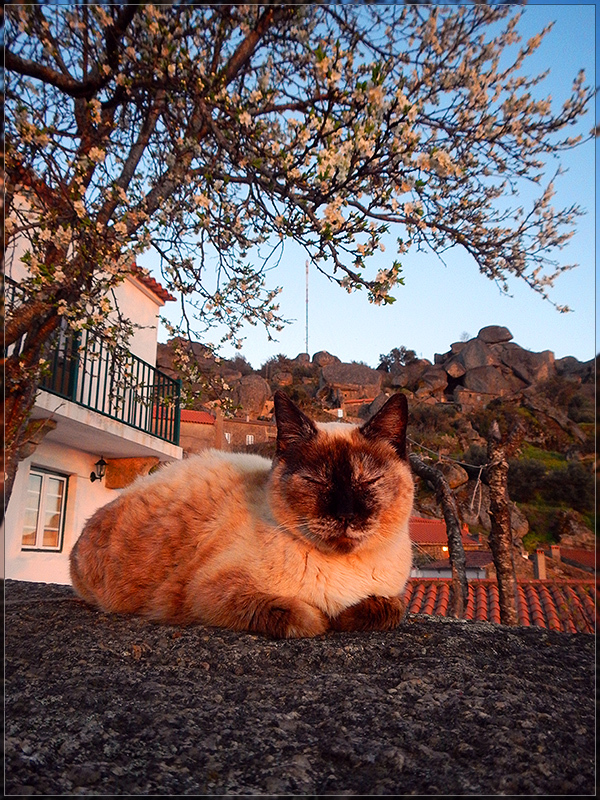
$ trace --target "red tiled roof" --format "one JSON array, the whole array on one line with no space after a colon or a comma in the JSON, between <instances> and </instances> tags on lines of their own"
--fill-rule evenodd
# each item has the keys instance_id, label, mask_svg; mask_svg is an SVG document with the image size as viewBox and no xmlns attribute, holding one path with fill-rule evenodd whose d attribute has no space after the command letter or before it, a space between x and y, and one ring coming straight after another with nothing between
<instances>
[{"instance_id":1,"label":"red tiled roof","mask_svg":"<svg viewBox=\"0 0 600 800\"><path fill-rule=\"evenodd\" d=\"M579 566L590 571L597 571L599 554L597 551L588 550L581 548L565 548L561 546L560 551L561 559L567 563L575 566ZM546 555L551 557L551 553L547 552Z\"/></svg>"},{"instance_id":2,"label":"red tiled roof","mask_svg":"<svg viewBox=\"0 0 600 800\"><path fill-rule=\"evenodd\" d=\"M409 521L409 527L410 537L412 541L418 544L432 544L447 545L448 539L445 520L439 519L433 519L418 517L411 517ZM462 538L467 540L471 543L472 537L469 536L469 531L467 526L463 523L462 530ZM477 543L473 538L472 543Z\"/></svg>"},{"instance_id":3,"label":"red tiled roof","mask_svg":"<svg viewBox=\"0 0 600 800\"><path fill-rule=\"evenodd\" d=\"M201 424L208 424L212 425L215 424L215 418L209 412L201 410L197 410L181 409L181 422L185 422Z\"/></svg>"},{"instance_id":4,"label":"red tiled roof","mask_svg":"<svg viewBox=\"0 0 600 800\"><path fill-rule=\"evenodd\" d=\"M131 273L135 278L164 302L177 300L165 288L136 264L132 264Z\"/></svg>"},{"instance_id":5,"label":"red tiled roof","mask_svg":"<svg viewBox=\"0 0 600 800\"><path fill-rule=\"evenodd\" d=\"M373 402L375 398L368 398L348 399L344 400L344 405L354 405L352 404L358 405L365 404L369 403L369 404Z\"/></svg>"},{"instance_id":6,"label":"red tiled roof","mask_svg":"<svg viewBox=\"0 0 600 800\"><path fill-rule=\"evenodd\" d=\"M518 582L518 617L520 625L541 627L557 631L595 633L596 621L597 589L593 582L581 581L534 581ZM409 580L404 596L408 611L414 613L450 616L452 587L449 579L422 579L414 578ZM470 580L467 606L463 615L463 619L500 623L500 613L498 587L496 580Z\"/></svg>"}]
</instances>

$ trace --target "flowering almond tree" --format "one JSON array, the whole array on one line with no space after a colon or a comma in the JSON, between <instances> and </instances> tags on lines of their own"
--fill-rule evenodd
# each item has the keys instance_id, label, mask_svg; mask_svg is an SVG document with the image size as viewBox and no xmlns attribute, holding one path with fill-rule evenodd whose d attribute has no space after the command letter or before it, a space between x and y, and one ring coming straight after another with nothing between
<instances>
[{"instance_id":1,"label":"flowering almond tree","mask_svg":"<svg viewBox=\"0 0 600 800\"><path fill-rule=\"evenodd\" d=\"M50 341L59 325L97 329L115 344L124 343L124 322L111 309L110 288L123 279L136 255L152 247L160 254L164 282L181 297L184 323L225 323L232 339L246 320L274 329L282 324L276 301L277 288L266 285L267 270L278 263L286 240L302 244L314 265L346 290L364 289L374 303L392 302L391 289L403 280L398 256L412 247L428 247L439 253L458 243L471 254L480 271L503 286L516 275L544 296L564 266L552 262L553 251L569 238L578 210L551 207L552 187L540 185L546 157L578 142L563 131L580 120L592 93L578 74L558 106L536 96L537 76L524 77L523 65L544 34L518 46L516 8L478 4L462 7L301 4L215 5L105 3L35 4L5 6L6 128L6 251L25 241L26 276L7 308L5 335L7 500ZM397 234L397 250L386 268L374 273L369 260L389 231ZM530 208L521 208L517 194L521 179L541 186Z\"/></svg>"}]
</instances>

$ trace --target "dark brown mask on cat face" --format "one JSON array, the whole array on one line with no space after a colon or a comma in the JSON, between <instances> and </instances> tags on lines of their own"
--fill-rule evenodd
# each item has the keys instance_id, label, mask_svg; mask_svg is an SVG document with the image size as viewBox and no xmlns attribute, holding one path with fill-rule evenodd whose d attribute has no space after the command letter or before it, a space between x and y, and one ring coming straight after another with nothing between
<instances>
[{"instance_id":1,"label":"dark brown mask on cat face","mask_svg":"<svg viewBox=\"0 0 600 800\"><path fill-rule=\"evenodd\" d=\"M337 423L314 423L281 391L274 394L278 430L277 449L274 471L280 497L289 507L288 525L294 522L301 535L325 552L349 553L361 547L375 532L385 512L403 493L412 499L412 483L406 460L407 403L404 394L393 395L376 415L362 427Z\"/></svg>"}]
</instances>

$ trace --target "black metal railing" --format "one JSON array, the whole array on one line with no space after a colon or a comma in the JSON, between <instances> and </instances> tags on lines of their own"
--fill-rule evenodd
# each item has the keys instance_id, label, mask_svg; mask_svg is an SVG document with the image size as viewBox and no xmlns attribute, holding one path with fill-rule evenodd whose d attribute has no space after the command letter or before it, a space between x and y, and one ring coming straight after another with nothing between
<instances>
[{"instance_id":1,"label":"black metal railing","mask_svg":"<svg viewBox=\"0 0 600 800\"><path fill-rule=\"evenodd\" d=\"M181 382L168 376L123 348L109 347L105 339L91 330L74 331L63 323L48 342L44 356L47 363L40 382L40 388L137 429L178 445L180 432L180 406ZM12 305L7 291L8 308ZM20 350L21 342L15 346Z\"/></svg>"}]
</instances>

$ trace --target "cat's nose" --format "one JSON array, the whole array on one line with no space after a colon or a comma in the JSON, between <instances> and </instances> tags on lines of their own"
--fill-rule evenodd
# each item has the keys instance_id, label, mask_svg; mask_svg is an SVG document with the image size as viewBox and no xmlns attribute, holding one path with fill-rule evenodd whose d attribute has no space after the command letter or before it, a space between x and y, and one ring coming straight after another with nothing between
<instances>
[{"instance_id":1,"label":"cat's nose","mask_svg":"<svg viewBox=\"0 0 600 800\"><path fill-rule=\"evenodd\" d=\"M347 525L348 525L355 519L356 515L353 511L347 511L336 514L339 521Z\"/></svg>"}]
</instances>

